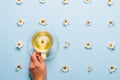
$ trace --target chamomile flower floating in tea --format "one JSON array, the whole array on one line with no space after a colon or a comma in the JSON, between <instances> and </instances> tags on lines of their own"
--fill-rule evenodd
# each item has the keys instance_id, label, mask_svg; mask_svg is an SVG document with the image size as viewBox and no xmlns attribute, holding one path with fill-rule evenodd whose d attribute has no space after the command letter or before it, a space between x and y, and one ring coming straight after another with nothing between
<instances>
[{"instance_id":1,"label":"chamomile flower floating in tea","mask_svg":"<svg viewBox=\"0 0 120 80\"><path fill-rule=\"evenodd\" d=\"M16 67L16 71L18 71L22 69L23 69L23 65L22 64L18 64Z\"/></svg>"},{"instance_id":2,"label":"chamomile flower floating in tea","mask_svg":"<svg viewBox=\"0 0 120 80\"><path fill-rule=\"evenodd\" d=\"M112 73L116 71L117 69L118 68L114 65L111 65L109 68L109 72Z\"/></svg>"},{"instance_id":3,"label":"chamomile flower floating in tea","mask_svg":"<svg viewBox=\"0 0 120 80\"><path fill-rule=\"evenodd\" d=\"M65 66L62 66L61 70L66 73L70 70L69 69L68 66L64 65Z\"/></svg>"},{"instance_id":4,"label":"chamomile flower floating in tea","mask_svg":"<svg viewBox=\"0 0 120 80\"><path fill-rule=\"evenodd\" d=\"M91 49L92 47L92 43L88 42L85 44L85 48L87 49Z\"/></svg>"},{"instance_id":5,"label":"chamomile flower floating in tea","mask_svg":"<svg viewBox=\"0 0 120 80\"><path fill-rule=\"evenodd\" d=\"M63 4L68 4L68 0L63 0Z\"/></svg>"},{"instance_id":6,"label":"chamomile flower floating in tea","mask_svg":"<svg viewBox=\"0 0 120 80\"><path fill-rule=\"evenodd\" d=\"M64 27L65 26L68 26L70 22L69 21L69 20L65 18L63 22Z\"/></svg>"},{"instance_id":7,"label":"chamomile flower floating in tea","mask_svg":"<svg viewBox=\"0 0 120 80\"><path fill-rule=\"evenodd\" d=\"M87 26L91 26L91 22L89 21L90 20L86 21L85 25Z\"/></svg>"},{"instance_id":8,"label":"chamomile flower floating in tea","mask_svg":"<svg viewBox=\"0 0 120 80\"><path fill-rule=\"evenodd\" d=\"M115 42L109 42L107 47L109 47L107 48L112 50L115 49Z\"/></svg>"},{"instance_id":9,"label":"chamomile flower floating in tea","mask_svg":"<svg viewBox=\"0 0 120 80\"><path fill-rule=\"evenodd\" d=\"M43 4L47 1L45 0L40 0L39 2L42 4Z\"/></svg>"},{"instance_id":10,"label":"chamomile flower floating in tea","mask_svg":"<svg viewBox=\"0 0 120 80\"><path fill-rule=\"evenodd\" d=\"M23 0L17 0L17 4L19 5L23 3Z\"/></svg>"},{"instance_id":11,"label":"chamomile flower floating in tea","mask_svg":"<svg viewBox=\"0 0 120 80\"><path fill-rule=\"evenodd\" d=\"M46 20L45 19L41 19L39 23L39 24L43 26L47 25Z\"/></svg>"},{"instance_id":12,"label":"chamomile flower floating in tea","mask_svg":"<svg viewBox=\"0 0 120 80\"><path fill-rule=\"evenodd\" d=\"M113 0L107 0L107 2L109 6L113 5Z\"/></svg>"},{"instance_id":13,"label":"chamomile flower floating in tea","mask_svg":"<svg viewBox=\"0 0 120 80\"><path fill-rule=\"evenodd\" d=\"M84 2L88 4L89 3L91 3L91 0L84 0Z\"/></svg>"},{"instance_id":14,"label":"chamomile flower floating in tea","mask_svg":"<svg viewBox=\"0 0 120 80\"><path fill-rule=\"evenodd\" d=\"M45 36L41 36L38 41L39 41L39 45L44 46L46 45L49 39L47 39L49 38Z\"/></svg>"},{"instance_id":15,"label":"chamomile flower floating in tea","mask_svg":"<svg viewBox=\"0 0 120 80\"><path fill-rule=\"evenodd\" d=\"M23 26L24 22L24 20L23 19L19 19L17 22L18 26Z\"/></svg>"},{"instance_id":16,"label":"chamomile flower floating in tea","mask_svg":"<svg viewBox=\"0 0 120 80\"><path fill-rule=\"evenodd\" d=\"M89 65L87 69L88 72L94 71L93 70L92 66Z\"/></svg>"},{"instance_id":17,"label":"chamomile flower floating in tea","mask_svg":"<svg viewBox=\"0 0 120 80\"><path fill-rule=\"evenodd\" d=\"M66 48L70 47L70 42L66 41L64 43L64 48Z\"/></svg>"},{"instance_id":18,"label":"chamomile flower floating in tea","mask_svg":"<svg viewBox=\"0 0 120 80\"><path fill-rule=\"evenodd\" d=\"M23 46L24 45L22 41L18 41L16 44L16 47L19 49L21 49Z\"/></svg>"},{"instance_id":19,"label":"chamomile flower floating in tea","mask_svg":"<svg viewBox=\"0 0 120 80\"><path fill-rule=\"evenodd\" d=\"M109 21L108 24L109 27L115 26L113 21Z\"/></svg>"}]
</instances>

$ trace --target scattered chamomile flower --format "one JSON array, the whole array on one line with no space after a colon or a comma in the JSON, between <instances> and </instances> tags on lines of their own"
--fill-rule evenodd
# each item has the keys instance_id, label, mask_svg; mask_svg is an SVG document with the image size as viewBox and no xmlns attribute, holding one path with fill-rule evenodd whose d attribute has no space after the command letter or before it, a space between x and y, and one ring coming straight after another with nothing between
<instances>
[{"instance_id":1,"label":"scattered chamomile flower","mask_svg":"<svg viewBox=\"0 0 120 80\"><path fill-rule=\"evenodd\" d=\"M24 24L24 20L23 19L19 19L17 22L18 26L22 26Z\"/></svg>"},{"instance_id":2,"label":"scattered chamomile flower","mask_svg":"<svg viewBox=\"0 0 120 80\"><path fill-rule=\"evenodd\" d=\"M45 4L46 0L41 0L39 1L41 4Z\"/></svg>"},{"instance_id":3,"label":"scattered chamomile flower","mask_svg":"<svg viewBox=\"0 0 120 80\"><path fill-rule=\"evenodd\" d=\"M47 25L46 20L45 19L41 19L39 23L39 24L43 26Z\"/></svg>"},{"instance_id":4,"label":"scattered chamomile flower","mask_svg":"<svg viewBox=\"0 0 120 80\"><path fill-rule=\"evenodd\" d=\"M89 42L88 41L85 45L86 50L87 49L91 49L92 48L92 44Z\"/></svg>"},{"instance_id":5,"label":"scattered chamomile flower","mask_svg":"<svg viewBox=\"0 0 120 80\"><path fill-rule=\"evenodd\" d=\"M61 70L66 73L70 70L69 69L68 66L64 65L65 66L62 66Z\"/></svg>"},{"instance_id":6,"label":"scattered chamomile flower","mask_svg":"<svg viewBox=\"0 0 120 80\"><path fill-rule=\"evenodd\" d=\"M109 6L113 5L113 0L107 0L107 2Z\"/></svg>"},{"instance_id":7,"label":"scattered chamomile flower","mask_svg":"<svg viewBox=\"0 0 120 80\"><path fill-rule=\"evenodd\" d=\"M63 4L68 4L68 0L63 0Z\"/></svg>"},{"instance_id":8,"label":"scattered chamomile flower","mask_svg":"<svg viewBox=\"0 0 120 80\"><path fill-rule=\"evenodd\" d=\"M115 26L113 21L109 21L108 26L110 27Z\"/></svg>"},{"instance_id":9,"label":"scattered chamomile flower","mask_svg":"<svg viewBox=\"0 0 120 80\"><path fill-rule=\"evenodd\" d=\"M16 71L18 71L22 69L23 69L23 65L22 64L18 64L16 67Z\"/></svg>"},{"instance_id":10,"label":"scattered chamomile flower","mask_svg":"<svg viewBox=\"0 0 120 80\"><path fill-rule=\"evenodd\" d=\"M94 70L93 69L92 66L89 65L87 69L89 73L90 72Z\"/></svg>"},{"instance_id":11,"label":"scattered chamomile flower","mask_svg":"<svg viewBox=\"0 0 120 80\"><path fill-rule=\"evenodd\" d=\"M64 48L66 48L70 47L70 43L66 41L64 43Z\"/></svg>"},{"instance_id":12,"label":"scattered chamomile flower","mask_svg":"<svg viewBox=\"0 0 120 80\"><path fill-rule=\"evenodd\" d=\"M114 50L115 48L115 42L109 42L108 45L108 49Z\"/></svg>"},{"instance_id":13,"label":"scattered chamomile flower","mask_svg":"<svg viewBox=\"0 0 120 80\"><path fill-rule=\"evenodd\" d=\"M91 0L84 0L84 2L88 4L89 3L91 3Z\"/></svg>"},{"instance_id":14,"label":"scattered chamomile flower","mask_svg":"<svg viewBox=\"0 0 120 80\"><path fill-rule=\"evenodd\" d=\"M109 72L112 73L116 71L117 69L118 68L114 65L111 65L109 68Z\"/></svg>"},{"instance_id":15,"label":"scattered chamomile flower","mask_svg":"<svg viewBox=\"0 0 120 80\"><path fill-rule=\"evenodd\" d=\"M20 49L24 46L22 45L24 45L22 41L18 41L16 45L17 48Z\"/></svg>"},{"instance_id":16,"label":"scattered chamomile flower","mask_svg":"<svg viewBox=\"0 0 120 80\"><path fill-rule=\"evenodd\" d=\"M23 3L23 1L21 0L17 0L17 4L19 5Z\"/></svg>"},{"instance_id":17,"label":"scattered chamomile flower","mask_svg":"<svg viewBox=\"0 0 120 80\"><path fill-rule=\"evenodd\" d=\"M87 26L91 26L91 22L90 21L86 21L85 25Z\"/></svg>"},{"instance_id":18,"label":"scattered chamomile flower","mask_svg":"<svg viewBox=\"0 0 120 80\"><path fill-rule=\"evenodd\" d=\"M68 22L70 21L65 18L63 22L63 23L64 26L68 26L70 22Z\"/></svg>"}]
</instances>

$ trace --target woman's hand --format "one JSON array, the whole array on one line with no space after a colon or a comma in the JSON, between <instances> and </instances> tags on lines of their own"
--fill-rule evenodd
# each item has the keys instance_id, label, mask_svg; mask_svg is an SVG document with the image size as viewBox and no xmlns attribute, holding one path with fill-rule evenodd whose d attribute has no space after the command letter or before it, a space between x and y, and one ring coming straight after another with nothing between
<instances>
[{"instance_id":1,"label":"woman's hand","mask_svg":"<svg viewBox=\"0 0 120 80\"><path fill-rule=\"evenodd\" d=\"M31 55L30 62L29 69L32 80L46 80L46 66L43 59L42 60L41 53L35 52Z\"/></svg>"}]
</instances>

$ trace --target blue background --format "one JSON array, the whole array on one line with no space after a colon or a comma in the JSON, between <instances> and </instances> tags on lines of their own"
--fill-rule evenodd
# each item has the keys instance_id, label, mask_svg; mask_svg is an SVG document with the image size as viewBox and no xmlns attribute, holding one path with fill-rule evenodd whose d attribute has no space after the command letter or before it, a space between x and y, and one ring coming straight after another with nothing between
<instances>
[{"instance_id":1,"label":"blue background","mask_svg":"<svg viewBox=\"0 0 120 80\"><path fill-rule=\"evenodd\" d=\"M83 0L69 0L69 4L68 5L64 5L62 4L62 0L47 0L46 4L41 4L40 5L39 0L23 0L23 4L21 5L16 5L16 0L1 0L0 3L0 80L30 80L29 75L28 67L29 65L29 60L30 56L27 50L27 44L28 38L33 31L37 29L39 29L43 26L39 25L39 20L43 18L47 19L47 26L44 27L51 29L57 34L60 43L59 47L59 51L57 53L56 57L46 62L47 66L47 80L119 80L120 78L120 34L120 1L118 0L114 0L114 4L111 7L107 5L107 0L93 0L91 4L85 4ZM111 51L107 49L106 45L108 41L112 41L116 42L116 47L114 51ZM115 73L111 74L109 72L108 67L113 64L117 66L117 70ZM25 24L21 27L17 27L16 23L19 18L23 18L25 20ZM20 51L16 49L16 44L19 40L23 41L24 45L24 46ZM84 46L86 42L90 42L94 45L93 46L91 50L85 50ZM60 71L60 70L63 65L67 65L68 66L70 70L68 73L64 73ZM62 24L62 23L65 17L66 18L70 21L70 25L66 27L65 28ZM23 64L23 69L18 72L14 71L17 64ZM63 49L63 45L65 41L69 41L71 45L68 49ZM115 26L110 28L108 26L108 22L109 20L113 20L115 22ZM87 68L88 64L93 66L93 71L89 73L87 72ZM90 27L86 27L84 23L88 20L89 20L93 23Z\"/></svg>"}]
</instances>

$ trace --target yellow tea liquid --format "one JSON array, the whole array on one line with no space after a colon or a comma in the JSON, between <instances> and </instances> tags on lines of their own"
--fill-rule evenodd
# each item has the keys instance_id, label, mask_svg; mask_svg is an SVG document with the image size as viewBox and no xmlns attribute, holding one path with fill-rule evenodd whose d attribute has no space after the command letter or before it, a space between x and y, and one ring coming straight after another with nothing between
<instances>
[{"instance_id":1,"label":"yellow tea liquid","mask_svg":"<svg viewBox=\"0 0 120 80\"><path fill-rule=\"evenodd\" d=\"M35 50L39 52L45 52L45 53L49 51L53 44L53 37L52 36L49 32L45 31L39 31L35 33L32 38L32 44Z\"/></svg>"}]
</instances>

